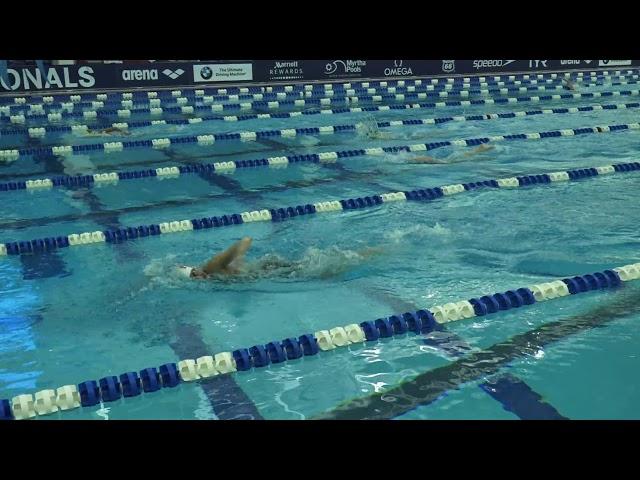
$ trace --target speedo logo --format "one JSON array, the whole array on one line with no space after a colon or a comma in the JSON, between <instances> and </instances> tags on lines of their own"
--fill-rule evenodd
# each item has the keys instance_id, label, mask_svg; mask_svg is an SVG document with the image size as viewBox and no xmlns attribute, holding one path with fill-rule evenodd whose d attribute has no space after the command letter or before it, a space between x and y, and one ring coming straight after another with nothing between
<instances>
[{"instance_id":1,"label":"speedo logo","mask_svg":"<svg viewBox=\"0 0 640 480\"><path fill-rule=\"evenodd\" d=\"M486 68L493 68L504 67L516 61L514 60L473 60L473 68L477 69Z\"/></svg>"}]
</instances>

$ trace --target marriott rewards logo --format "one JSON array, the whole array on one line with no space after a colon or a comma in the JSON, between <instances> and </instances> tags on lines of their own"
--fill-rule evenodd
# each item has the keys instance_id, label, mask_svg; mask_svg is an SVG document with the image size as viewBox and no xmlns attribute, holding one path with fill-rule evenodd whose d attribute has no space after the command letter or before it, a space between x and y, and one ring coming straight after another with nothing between
<instances>
[{"instance_id":1,"label":"marriott rewards logo","mask_svg":"<svg viewBox=\"0 0 640 480\"><path fill-rule=\"evenodd\" d=\"M37 67L16 69L8 68L6 78L0 78L0 85L2 89L6 91L25 90L60 89L71 88L89 88L95 85L94 69L89 66L83 66L79 68L73 67L50 67L45 70L44 75Z\"/></svg>"},{"instance_id":2,"label":"marriott rewards logo","mask_svg":"<svg viewBox=\"0 0 640 480\"><path fill-rule=\"evenodd\" d=\"M276 61L273 65L269 67L269 80L285 80L304 79L304 72L302 66L299 61Z\"/></svg>"}]
</instances>

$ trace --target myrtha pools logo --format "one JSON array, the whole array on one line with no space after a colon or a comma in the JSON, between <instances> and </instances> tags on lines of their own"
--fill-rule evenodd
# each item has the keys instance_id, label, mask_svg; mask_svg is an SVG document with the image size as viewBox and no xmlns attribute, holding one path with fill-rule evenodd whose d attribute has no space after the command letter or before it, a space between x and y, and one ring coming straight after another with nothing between
<instances>
[{"instance_id":1,"label":"myrtha pools logo","mask_svg":"<svg viewBox=\"0 0 640 480\"><path fill-rule=\"evenodd\" d=\"M362 73L362 67L366 66L366 61L360 60L336 60L325 65L325 74L330 75L338 73L339 67L341 66L342 73L348 74L351 73Z\"/></svg>"}]
</instances>

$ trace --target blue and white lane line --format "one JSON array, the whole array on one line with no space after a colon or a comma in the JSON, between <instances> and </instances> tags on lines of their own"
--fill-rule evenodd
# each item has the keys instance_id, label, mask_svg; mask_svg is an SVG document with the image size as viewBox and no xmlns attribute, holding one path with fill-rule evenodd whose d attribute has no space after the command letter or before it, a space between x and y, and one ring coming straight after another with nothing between
<instances>
[{"instance_id":1,"label":"blue and white lane line","mask_svg":"<svg viewBox=\"0 0 640 480\"><path fill-rule=\"evenodd\" d=\"M302 91L237 95L201 96L186 95L179 97L138 99L78 101L60 102L50 102L0 106L0 116L8 117L21 114L41 117L48 113L71 112L85 109L99 111L103 110L114 111L125 109L135 112L141 109L166 108L168 112L175 113L185 112L182 107L193 107L194 111L209 110L210 106L227 103L244 105L241 101L262 102L294 100L295 105L320 105L333 103L328 99L358 101L371 96L374 101L390 100L421 99L430 97L441 98L457 96L468 97L472 95L485 96L518 93L567 90L563 85L557 84L520 86L521 82L515 82L510 86L504 82L489 84L485 82L480 84L480 88L471 88L471 84L464 84L454 87L453 83L440 86L428 85L424 87L388 87L335 90ZM621 81L587 83L581 84L581 89L604 85L608 87L638 84L638 80L625 80ZM295 102L305 98L308 102ZM502 88L486 88L490 86ZM324 102L316 99L326 99Z\"/></svg>"},{"instance_id":2,"label":"blue and white lane line","mask_svg":"<svg viewBox=\"0 0 640 480\"><path fill-rule=\"evenodd\" d=\"M457 122L478 121L553 114L554 115L570 114L593 111L631 109L640 107L640 103L636 102L629 103L594 105L586 105L522 111L511 111L430 118L400 120L376 122L377 128L385 128L397 126L428 125L437 125L450 122ZM277 129L257 131L245 131L233 133L213 134L213 141L241 140L250 141L265 137L278 137L313 135L329 135L357 131L357 124L341 124L339 125L327 125L319 127L304 127L292 129ZM27 135L31 138L43 138L48 134L65 132L82 134L89 132L89 125L74 125L72 126L56 126L34 127L26 129L10 129L0 130L0 135ZM119 122L110 124L114 128L129 131L156 125L185 125L191 123L190 120L164 120L162 121ZM202 117L201 122L213 122L218 121L219 117Z\"/></svg>"},{"instance_id":3,"label":"blue and white lane line","mask_svg":"<svg viewBox=\"0 0 640 480\"><path fill-rule=\"evenodd\" d=\"M56 187L68 187L77 186L90 187L96 184L112 184L124 180L154 177L161 179L173 178L186 174L210 174L214 172L228 172L240 168L271 167L276 168L285 167L292 163L304 162L321 163L335 163L338 158L355 157L369 155L379 155L387 153L426 151L448 146L475 146L485 143L509 140L535 140L549 138L640 129L639 123L587 127L520 134L502 135L470 139L464 139L409 145L400 145L353 150L348 150L276 157L249 160L218 162L211 164L199 164L132 171L98 173L90 175L66 176L0 183L0 192L10 192L20 190L35 190ZM29 149L31 154L41 154L38 149ZM8 158L5 151L0 151L0 157ZM54 149L67 147L51 147ZM73 154L67 150L67 154Z\"/></svg>"},{"instance_id":4,"label":"blue and white lane line","mask_svg":"<svg viewBox=\"0 0 640 480\"><path fill-rule=\"evenodd\" d=\"M403 151L424 151L447 146L476 146L483 143L496 142L508 140L535 140L554 137L564 137L584 134L613 132L617 131L639 129L640 123L629 123L547 131L493 136L468 139L460 139L420 144L326 152L316 154L287 156L250 160L222 162L215 163L207 170L226 170L238 168L280 165L292 162L307 161L333 163L337 158L392 153ZM251 141L258 140L256 132L207 135L185 136L134 141L32 148L0 150L0 162L13 162L21 156L38 155L71 155L75 153L108 152L118 152L128 149L140 148L165 149L181 144L196 144L200 146L209 146L215 143L217 138ZM295 137L297 133L296 128L263 132L265 140L271 135L275 136L277 131L281 137ZM306 133L319 133L324 126L302 129ZM166 170L165 175L175 175L183 172L176 167L172 171ZM161 175L161 171L151 174L147 169L141 177ZM81 178L86 178L85 183L100 180L90 175ZM47 181L46 185L39 184L31 186L37 188L54 186ZM104 181L111 181L112 177L104 177ZM192 170L184 166L186 173ZM25 185L17 188L29 188ZM202 165L194 167L199 169Z\"/></svg>"},{"instance_id":5,"label":"blue and white lane line","mask_svg":"<svg viewBox=\"0 0 640 480\"><path fill-rule=\"evenodd\" d=\"M638 95L638 90L617 90L610 91L579 93L562 93L547 95L459 100L454 100L425 103L401 103L409 98L409 94L381 95L371 95L358 97L328 98L324 99L269 101L196 106L186 105L178 107L127 108L111 110L87 110L82 112L64 111L52 113L41 113L35 112L27 116L23 113L10 115L0 107L0 114L4 112L6 116L0 116L0 121L23 125L29 120L58 123L67 118L91 120L116 116L124 121L134 115L150 115L160 121L165 114L192 114L209 111L215 114L231 113L245 110L276 110L282 108L301 108L311 106L320 110L249 114L243 115L222 115L220 119L226 121L235 121L261 118L286 118L301 115L351 113L370 111L399 110L413 108L428 109L490 104L549 101L566 99L595 98L613 96L629 96ZM347 107L348 104L367 103L378 103L386 100L398 102L390 105L355 107ZM189 123L200 123L201 117L188 119ZM416 94L415 99L426 98L427 94ZM339 108L325 108L336 104Z\"/></svg>"},{"instance_id":6,"label":"blue and white lane line","mask_svg":"<svg viewBox=\"0 0 640 480\"><path fill-rule=\"evenodd\" d=\"M640 170L640 162L634 162L532 175L528 175L449 185L439 187L386 193L349 199L322 201L311 204L251 211L197 219L177 220L133 227L124 227L111 230L77 233L24 241L0 243L0 258L9 255L19 255L62 248L84 246L91 244L118 243L128 240L148 238L153 236L237 225L245 223L265 221L277 222L299 216L322 214L337 211L370 208L390 202L418 201L423 202L482 188L513 188L529 186L539 186L558 182L573 181L610 174L634 172Z\"/></svg>"},{"instance_id":7,"label":"blue and white lane line","mask_svg":"<svg viewBox=\"0 0 640 480\"><path fill-rule=\"evenodd\" d=\"M90 380L74 385L66 385L53 389L42 390L33 394L24 394L0 401L0 419L26 419L81 407L87 407L119 400L123 397L131 397L175 387L184 382L194 381L289 361L298 360L305 356L312 356L318 353L368 342L375 342L382 338L404 338L409 332L419 335L432 331L436 325L476 317L594 290L617 288L623 283L640 279L640 262L598 272L543 283L431 307L427 310L420 310L318 331L250 347L200 357L143 369L139 372L132 371L116 376L107 376L97 380Z\"/></svg>"}]
</instances>

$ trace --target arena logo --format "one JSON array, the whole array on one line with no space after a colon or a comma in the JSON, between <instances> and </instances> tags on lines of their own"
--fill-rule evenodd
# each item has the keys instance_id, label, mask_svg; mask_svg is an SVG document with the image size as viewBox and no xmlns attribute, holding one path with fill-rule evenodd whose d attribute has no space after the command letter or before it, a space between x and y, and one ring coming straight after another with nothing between
<instances>
[{"instance_id":1,"label":"arena logo","mask_svg":"<svg viewBox=\"0 0 640 480\"><path fill-rule=\"evenodd\" d=\"M269 80L291 80L304 78L304 72L298 61L290 61L284 62L276 61L273 66L269 68Z\"/></svg>"},{"instance_id":2,"label":"arena logo","mask_svg":"<svg viewBox=\"0 0 640 480\"><path fill-rule=\"evenodd\" d=\"M159 80L159 73L157 69L132 69L128 70L122 70L122 81L140 81ZM166 69L162 71L164 75L174 80L180 77L184 73L184 70L180 69L173 71L169 69Z\"/></svg>"},{"instance_id":3,"label":"arena logo","mask_svg":"<svg viewBox=\"0 0 640 480\"><path fill-rule=\"evenodd\" d=\"M500 68L505 67L516 61L514 60L473 60L473 67L477 70L484 68Z\"/></svg>"},{"instance_id":4,"label":"arena logo","mask_svg":"<svg viewBox=\"0 0 640 480\"><path fill-rule=\"evenodd\" d=\"M560 65L579 65L581 62L581 60L560 60ZM588 63L591 61L586 61L586 60L584 61Z\"/></svg>"},{"instance_id":5,"label":"arena logo","mask_svg":"<svg viewBox=\"0 0 640 480\"><path fill-rule=\"evenodd\" d=\"M6 69L7 74L5 78L0 78L0 84L4 90L12 91L19 90L30 90L76 88L80 87L85 88L93 87L95 83L94 71L92 67L88 66L82 66L76 70L75 67L49 67L46 71L46 77L43 77L43 73L37 68L23 68L18 70L11 68Z\"/></svg>"},{"instance_id":6,"label":"arena logo","mask_svg":"<svg viewBox=\"0 0 640 480\"><path fill-rule=\"evenodd\" d=\"M451 73L455 72L455 60L443 60L442 63L442 71L446 73Z\"/></svg>"},{"instance_id":7,"label":"arena logo","mask_svg":"<svg viewBox=\"0 0 640 480\"><path fill-rule=\"evenodd\" d=\"M366 66L366 61L362 60L336 60L325 65L325 74L330 75L337 74L339 69L340 64L342 67L342 73L347 74L353 74L362 72L362 68Z\"/></svg>"},{"instance_id":8,"label":"arena logo","mask_svg":"<svg viewBox=\"0 0 640 480\"><path fill-rule=\"evenodd\" d=\"M410 66L403 66L403 60L394 60L394 67L388 67L384 69L384 76L409 76L414 75Z\"/></svg>"}]
</instances>

